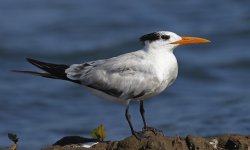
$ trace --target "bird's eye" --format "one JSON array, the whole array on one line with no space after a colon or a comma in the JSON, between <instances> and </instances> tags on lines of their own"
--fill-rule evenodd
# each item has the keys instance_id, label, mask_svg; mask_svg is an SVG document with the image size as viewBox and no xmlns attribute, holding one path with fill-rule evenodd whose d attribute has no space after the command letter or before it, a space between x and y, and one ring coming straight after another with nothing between
<instances>
[{"instance_id":1,"label":"bird's eye","mask_svg":"<svg viewBox=\"0 0 250 150\"><path fill-rule=\"evenodd\" d=\"M162 35L161 38L167 40L171 37L168 35Z\"/></svg>"}]
</instances>

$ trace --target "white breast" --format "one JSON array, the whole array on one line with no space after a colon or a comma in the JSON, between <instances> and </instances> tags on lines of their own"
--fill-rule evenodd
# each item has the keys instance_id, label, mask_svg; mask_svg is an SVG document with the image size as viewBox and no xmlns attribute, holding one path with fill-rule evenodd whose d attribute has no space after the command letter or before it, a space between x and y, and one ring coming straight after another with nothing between
<instances>
[{"instance_id":1,"label":"white breast","mask_svg":"<svg viewBox=\"0 0 250 150\"><path fill-rule=\"evenodd\" d=\"M156 89L157 93L163 92L162 91L173 83L177 77L178 73L178 66L176 58L172 52L168 52L164 51L164 52L155 54L158 56L153 56L151 57L155 57L154 60L154 64L157 76L160 82L159 86Z\"/></svg>"}]
</instances>

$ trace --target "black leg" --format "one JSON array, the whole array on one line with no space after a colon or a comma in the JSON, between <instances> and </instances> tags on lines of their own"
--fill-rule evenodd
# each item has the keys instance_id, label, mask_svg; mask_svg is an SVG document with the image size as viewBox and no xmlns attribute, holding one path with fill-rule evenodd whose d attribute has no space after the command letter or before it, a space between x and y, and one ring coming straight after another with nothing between
<instances>
[{"instance_id":1,"label":"black leg","mask_svg":"<svg viewBox=\"0 0 250 150\"><path fill-rule=\"evenodd\" d=\"M162 131L160 131L152 127L148 127L145 119L145 115L144 117L145 113L144 105L143 101L140 101L140 112L143 122L144 126L142 130L145 131L151 131L156 135L158 133L162 134L163 135Z\"/></svg>"},{"instance_id":2,"label":"black leg","mask_svg":"<svg viewBox=\"0 0 250 150\"><path fill-rule=\"evenodd\" d=\"M126 106L126 108L125 115L128 122L129 126L131 130L131 133L139 140L142 138L138 136L141 136L137 134L139 133L135 132L135 131L132 124L131 119L131 115L129 113L129 102Z\"/></svg>"},{"instance_id":3,"label":"black leg","mask_svg":"<svg viewBox=\"0 0 250 150\"><path fill-rule=\"evenodd\" d=\"M132 125L131 120L131 115L129 113L129 103L126 107L125 115L128 122L129 126L131 130L132 135L134 132L135 132Z\"/></svg>"},{"instance_id":4,"label":"black leg","mask_svg":"<svg viewBox=\"0 0 250 150\"><path fill-rule=\"evenodd\" d=\"M143 101L140 101L140 113L143 121L144 127L142 128L146 129L147 127L147 126L144 114L145 114L144 104Z\"/></svg>"}]
</instances>

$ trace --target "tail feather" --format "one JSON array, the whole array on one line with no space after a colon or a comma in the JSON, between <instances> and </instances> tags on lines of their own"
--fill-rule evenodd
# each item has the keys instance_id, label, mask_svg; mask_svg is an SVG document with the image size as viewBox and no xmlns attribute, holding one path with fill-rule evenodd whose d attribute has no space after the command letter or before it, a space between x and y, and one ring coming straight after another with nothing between
<instances>
[{"instance_id":1,"label":"tail feather","mask_svg":"<svg viewBox=\"0 0 250 150\"><path fill-rule=\"evenodd\" d=\"M67 76L65 72L66 69L70 67L68 65L58 64L47 63L32 59L28 58L27 57L27 61L34 65L35 66L55 76L61 79L63 79L68 80Z\"/></svg>"},{"instance_id":2,"label":"tail feather","mask_svg":"<svg viewBox=\"0 0 250 150\"><path fill-rule=\"evenodd\" d=\"M58 77L54 76L49 73L44 72L43 74L42 72L28 71L15 70L11 70L14 72L26 74L31 74L32 75L44 77L49 78L58 79Z\"/></svg>"},{"instance_id":3,"label":"tail feather","mask_svg":"<svg viewBox=\"0 0 250 150\"><path fill-rule=\"evenodd\" d=\"M41 69L47 72L41 72L29 71L13 70L15 72L21 73L30 74L38 76L40 76L48 78L59 79L71 81L76 83L80 84L80 81L78 80L72 80L68 78L67 79L67 74L65 72L66 69L70 67L68 65L60 64L55 64L43 62L29 58L26 58L28 62Z\"/></svg>"}]
</instances>

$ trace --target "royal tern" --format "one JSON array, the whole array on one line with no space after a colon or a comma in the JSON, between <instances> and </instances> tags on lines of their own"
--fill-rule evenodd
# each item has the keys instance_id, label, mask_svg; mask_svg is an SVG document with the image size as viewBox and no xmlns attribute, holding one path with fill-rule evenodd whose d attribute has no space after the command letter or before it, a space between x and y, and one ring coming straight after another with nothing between
<instances>
[{"instance_id":1,"label":"royal tern","mask_svg":"<svg viewBox=\"0 0 250 150\"><path fill-rule=\"evenodd\" d=\"M143 102L144 100L157 95L172 84L177 77L178 71L178 66L176 58L172 51L179 45L191 44L206 43L210 40L194 37L182 37L172 32L166 31L158 31L160 32L155 32L144 35L139 40L144 43L144 47L140 50L128 53L115 57L76 64L68 65L47 63L28 58L27 61L46 72L22 71L16 71L18 72L31 74L49 78L66 80L83 85L88 90L92 92L92 93L105 99L123 103L126 105L125 116L133 135L139 138L139 134L134 130L129 112L129 105L130 101L135 100L140 102L140 112L144 125L143 130L151 129L153 128L148 127L144 116L144 109Z\"/></svg>"}]
</instances>

